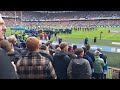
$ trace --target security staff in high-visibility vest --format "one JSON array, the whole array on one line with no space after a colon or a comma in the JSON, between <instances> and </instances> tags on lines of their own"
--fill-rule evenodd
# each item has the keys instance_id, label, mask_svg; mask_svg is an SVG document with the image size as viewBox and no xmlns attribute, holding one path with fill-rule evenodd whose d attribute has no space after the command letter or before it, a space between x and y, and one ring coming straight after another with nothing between
<instances>
[{"instance_id":1,"label":"security staff in high-visibility vest","mask_svg":"<svg viewBox=\"0 0 120 90\"><path fill-rule=\"evenodd\" d=\"M18 38L21 39L21 33L18 33Z\"/></svg>"},{"instance_id":2,"label":"security staff in high-visibility vest","mask_svg":"<svg viewBox=\"0 0 120 90\"><path fill-rule=\"evenodd\" d=\"M25 42L26 40L29 36L26 34L24 37Z\"/></svg>"}]
</instances>

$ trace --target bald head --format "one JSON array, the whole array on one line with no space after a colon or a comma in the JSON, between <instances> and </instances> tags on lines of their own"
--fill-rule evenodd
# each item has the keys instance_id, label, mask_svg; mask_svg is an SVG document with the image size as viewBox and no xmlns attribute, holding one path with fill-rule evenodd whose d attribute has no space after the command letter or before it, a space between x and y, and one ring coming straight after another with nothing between
<instances>
[{"instance_id":1,"label":"bald head","mask_svg":"<svg viewBox=\"0 0 120 90\"><path fill-rule=\"evenodd\" d=\"M14 45L15 44L17 40L15 36L13 35L12 35L8 37L8 41Z\"/></svg>"},{"instance_id":2,"label":"bald head","mask_svg":"<svg viewBox=\"0 0 120 90\"><path fill-rule=\"evenodd\" d=\"M0 47L7 52L9 52L11 49L11 45L8 40L4 40L0 41Z\"/></svg>"},{"instance_id":3,"label":"bald head","mask_svg":"<svg viewBox=\"0 0 120 90\"><path fill-rule=\"evenodd\" d=\"M40 45L39 43L39 39L38 39L35 37L29 37L26 41L26 45L28 50L31 51L37 51L35 50L39 49Z\"/></svg>"}]
</instances>

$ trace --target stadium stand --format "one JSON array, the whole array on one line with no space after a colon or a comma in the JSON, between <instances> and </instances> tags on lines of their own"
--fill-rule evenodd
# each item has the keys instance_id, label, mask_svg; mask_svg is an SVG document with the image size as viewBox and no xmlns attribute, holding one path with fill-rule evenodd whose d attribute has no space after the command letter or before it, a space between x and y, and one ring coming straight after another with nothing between
<instances>
[{"instance_id":1,"label":"stadium stand","mask_svg":"<svg viewBox=\"0 0 120 90\"><path fill-rule=\"evenodd\" d=\"M71 50L70 49L68 54L68 48L70 45L67 43L62 42L58 45L61 49L56 52L55 49L50 40L45 43L43 38L39 43L39 39L35 37L40 35L40 32L36 32L31 28L42 27L47 27L51 28L52 26L56 26L67 27L67 28L72 26L76 27L80 27L105 26L119 26L120 24L120 20L119 15L120 17L120 12L118 11L83 11L59 12L46 12L26 11L0 11L0 13L2 16L4 20L7 27L15 27L19 26L28 27L29 32L27 34L27 31L22 33L22 32L17 36L15 37L18 37L16 42L13 46L11 42L10 45L12 45L13 52L14 51L15 51L14 47L20 48L21 52L20 54L21 58L16 60L15 64L17 68L16 72L20 79L24 78L25 79L73 79L72 77L67 77L67 73L71 74L72 75L70 71L71 66L69 66L69 68L68 73L67 71L68 65L71 65L72 61L70 60L74 59L69 56L74 56L75 61L77 59L79 63L79 58L80 59L87 64L84 66L80 63L79 66L81 65L86 68L86 73L90 74L89 75L89 76L84 77L84 70L78 74L82 74L81 75L80 79L88 78L90 79L97 77L98 74L97 69L101 69L100 75L104 75L103 71L105 70L98 65L92 67L93 70L91 70L89 61L87 60L82 58L86 53L83 52L84 50L80 48L79 50L77 47L77 54L71 51L73 48L73 46L71 46ZM95 60L93 60L93 64L94 62L94 61L99 59L103 63L102 67L104 67L104 64L108 64L103 62L103 60L99 58L99 54L101 54L102 53L98 51L96 57L93 55L97 52L94 53L87 49L87 52L89 52L88 56L86 56L92 60L95 57ZM49 30L45 28L44 31L45 29L47 38L49 34L54 35L56 38L56 34L60 32L56 30L53 32L52 30L52 34ZM45 46L46 48L44 52L44 56L38 52L41 52L39 51L41 47L41 46ZM53 62L51 64L51 61L46 57L46 52L48 52L49 56L53 58ZM64 31L62 29L60 33L67 34L68 34L69 28ZM33 58L28 63L29 58L27 58L32 56ZM40 75L38 71L40 71L45 72ZM94 77L94 68L97 73ZM34 53L36 55L41 58L34 57ZM30 36L32 36L33 40L32 42ZM74 69L74 71L76 66L77 68L77 64L76 63ZM41 34L45 34L45 32L41 32ZM13 53L13 57L17 57ZM33 65L37 69L33 69L35 68L31 66ZM73 75L77 75L76 71ZM25 48L23 48L23 43L25 46ZM32 53L31 55L30 51L31 49ZM32 73L28 72L32 70ZM28 36L25 38L26 34ZM93 58L90 57L91 54ZM25 65L26 63L27 61L27 66ZM41 61L43 58L43 62ZM36 66L39 65L40 67ZM45 69L41 69L44 68L45 66ZM90 45L89 48L90 50ZM18 54L17 50L16 51ZM106 59L107 61L107 56ZM31 69L28 68L30 67Z\"/></svg>"}]
</instances>

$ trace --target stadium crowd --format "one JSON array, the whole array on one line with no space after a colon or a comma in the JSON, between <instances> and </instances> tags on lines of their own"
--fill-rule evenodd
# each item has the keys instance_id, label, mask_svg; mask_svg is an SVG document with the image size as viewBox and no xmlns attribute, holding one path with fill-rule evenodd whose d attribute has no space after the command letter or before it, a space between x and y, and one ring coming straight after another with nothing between
<instances>
[{"instance_id":1,"label":"stadium crowd","mask_svg":"<svg viewBox=\"0 0 120 90\"><path fill-rule=\"evenodd\" d=\"M75 21L69 21L69 19L78 19L83 18L88 19L92 18L105 17L118 17L120 16L120 12L118 11L80 11L66 12L62 13L64 12L59 13L55 12L57 13L45 13L33 11L22 11L22 13L21 15L21 11L0 11L0 12L2 15L5 21L7 26L10 27L14 27L18 25L27 26L25 27L41 26L64 26L62 27L67 26L119 26L120 24L120 20L118 19L108 20L110 19L100 20L101 19L97 20L88 20L86 21L87 20ZM40 20L40 22L38 21L22 21L25 20ZM52 20L50 21L44 21L44 22L41 20ZM59 21L51 21L53 20L57 20ZM62 22L60 21L59 20L62 20Z\"/></svg>"},{"instance_id":2,"label":"stadium crowd","mask_svg":"<svg viewBox=\"0 0 120 90\"><path fill-rule=\"evenodd\" d=\"M22 36L22 41L24 41L24 44L19 43L18 40L17 35L10 35L9 37L5 38L4 36L6 29L5 23L1 16L0 19L0 59L0 79L106 79L107 65L107 57L102 52L99 48L93 53L90 50L90 45L89 43L85 43L84 47L78 48L77 49L77 45L73 45L73 46L70 45L66 42L62 42L62 40L60 41L58 45L54 46L53 47L52 42L48 41L47 43L42 42L41 40L34 36L28 36L24 38ZM23 47L18 47L21 45ZM46 37L45 33L44 36L45 37Z\"/></svg>"},{"instance_id":3,"label":"stadium crowd","mask_svg":"<svg viewBox=\"0 0 120 90\"><path fill-rule=\"evenodd\" d=\"M40 26L41 27L52 27L56 26L63 27L90 27L95 26L93 27L100 26L119 26L120 24L120 20L96 20L82 21L61 21L63 22L59 21L54 21L46 22L48 21L40 22L22 22L19 20L14 21L16 20L14 19L4 19L6 23L7 27L15 27L19 25L25 27L31 28Z\"/></svg>"},{"instance_id":4,"label":"stadium crowd","mask_svg":"<svg viewBox=\"0 0 120 90\"><path fill-rule=\"evenodd\" d=\"M48 13L48 12L33 11L22 11L23 19L42 19L43 20L47 19L51 20L56 19L68 19L75 18L79 19L80 18L84 18L99 17L107 17L120 16L120 12L118 11L76 11L68 12L64 12L58 13L56 10L56 13L52 13L52 11ZM0 11L0 13L4 16L13 16L11 17L15 16L15 12L16 12L16 16L21 17L21 11Z\"/></svg>"}]
</instances>

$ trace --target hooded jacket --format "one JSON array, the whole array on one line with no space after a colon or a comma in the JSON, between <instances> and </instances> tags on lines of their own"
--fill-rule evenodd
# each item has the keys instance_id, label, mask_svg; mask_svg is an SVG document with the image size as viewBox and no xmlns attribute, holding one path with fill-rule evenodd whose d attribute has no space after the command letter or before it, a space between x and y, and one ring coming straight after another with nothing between
<instances>
[{"instance_id":1,"label":"hooded jacket","mask_svg":"<svg viewBox=\"0 0 120 90\"><path fill-rule=\"evenodd\" d=\"M53 64L53 66L57 75L58 79L68 79L67 70L67 68L70 62L70 58L65 51L61 50L60 52L56 53L55 54L53 58L54 59Z\"/></svg>"}]
</instances>

